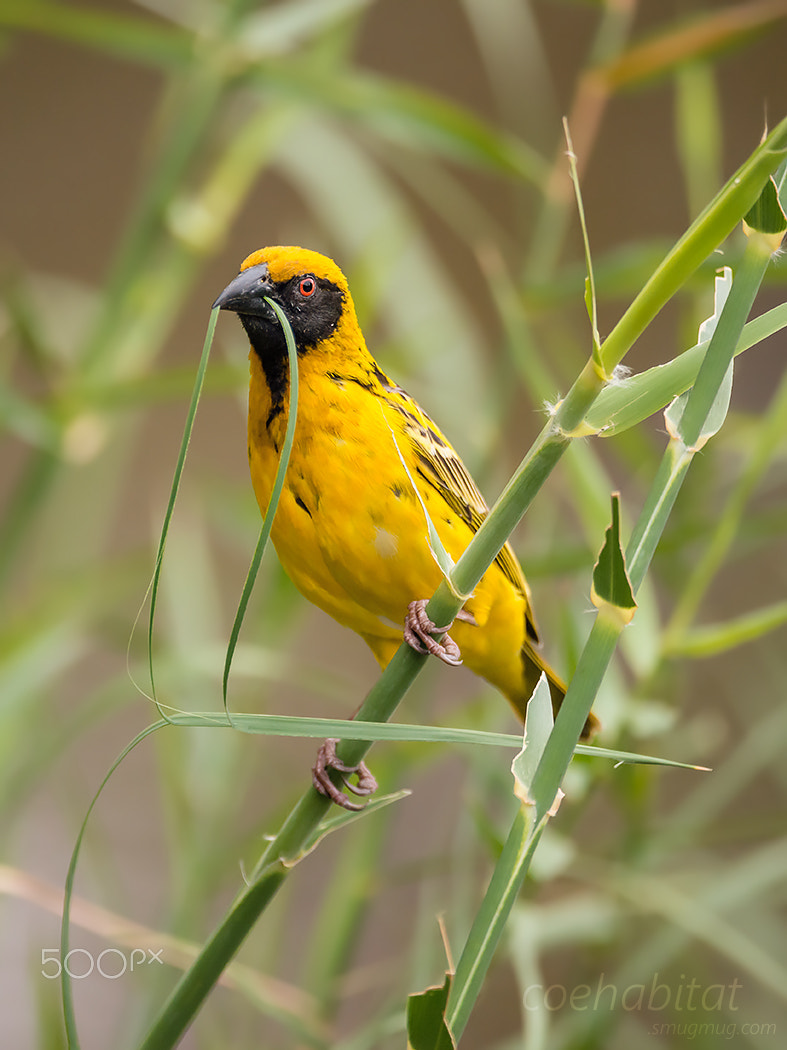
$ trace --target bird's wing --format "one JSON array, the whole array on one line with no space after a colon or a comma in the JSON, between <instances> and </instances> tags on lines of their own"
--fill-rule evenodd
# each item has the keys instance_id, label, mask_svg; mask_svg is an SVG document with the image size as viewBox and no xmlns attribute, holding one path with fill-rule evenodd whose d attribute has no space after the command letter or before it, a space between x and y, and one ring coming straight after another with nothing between
<instances>
[{"instance_id":1,"label":"bird's wing","mask_svg":"<svg viewBox=\"0 0 787 1050\"><path fill-rule=\"evenodd\" d=\"M394 397L387 396L387 403L403 416L403 431L411 443L417 474L434 488L453 511L461 517L475 534L489 513L489 509L482 495L459 456L442 435L439 429L415 402L400 388L396 388ZM527 633L531 642L538 644L538 634L533 615L529 588L520 565L511 547L506 543L494 561L526 602Z\"/></svg>"}]
</instances>

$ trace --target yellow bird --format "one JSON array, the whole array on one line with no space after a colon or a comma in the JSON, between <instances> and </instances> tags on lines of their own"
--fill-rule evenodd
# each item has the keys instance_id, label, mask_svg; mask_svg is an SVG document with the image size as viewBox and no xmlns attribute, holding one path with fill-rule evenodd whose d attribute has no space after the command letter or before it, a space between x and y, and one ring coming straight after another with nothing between
<instances>
[{"instance_id":1,"label":"yellow bird","mask_svg":"<svg viewBox=\"0 0 787 1050\"><path fill-rule=\"evenodd\" d=\"M283 443L289 405L288 361L283 331L265 296L280 304L290 323L297 344L300 386L294 445L271 535L282 566L305 597L364 639L384 669L403 639L452 663L459 662L459 650L465 664L501 691L521 718L542 669L548 676L555 710L565 694L565 685L541 656L528 585L514 551L506 544L481 581L441 646L432 635L445 631L429 622L424 613L425 599L435 591L442 576L428 541L424 506L450 556L458 560L489 509L462 461L439 429L414 400L382 371L366 347L345 276L330 258L299 247L276 246L258 250L245 259L238 274L213 304L238 314L251 343L248 445L251 478L262 514L266 513ZM338 767L329 753L316 771L315 786L344 806L347 801L327 777L324 765ZM360 793L368 793L374 781L364 766L358 770ZM592 715L585 728L586 737L596 728Z\"/></svg>"}]
</instances>

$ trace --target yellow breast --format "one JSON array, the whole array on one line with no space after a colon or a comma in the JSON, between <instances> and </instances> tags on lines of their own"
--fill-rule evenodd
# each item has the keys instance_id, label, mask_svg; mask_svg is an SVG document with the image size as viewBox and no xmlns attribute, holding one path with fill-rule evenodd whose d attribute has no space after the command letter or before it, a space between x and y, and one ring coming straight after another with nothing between
<instances>
[{"instance_id":1,"label":"yellow breast","mask_svg":"<svg viewBox=\"0 0 787 1050\"><path fill-rule=\"evenodd\" d=\"M358 381L333 381L305 363L299 374L300 388L296 434L284 487L271 533L283 569L307 598L342 623L363 635L384 664L401 640L404 616L410 600L432 595L442 576L429 543L424 505L448 553L457 560L473 536L469 525L442 500L436 490L422 482L416 495L417 465L406 463L408 450L405 432L396 433L400 416ZM521 680L526 600L495 565L488 572L467 605L478 626L457 624L453 631L467 665L504 689L515 689ZM249 459L254 490L263 513L267 510L285 431L287 404L269 427L270 395L258 359L252 351L249 426Z\"/></svg>"}]
</instances>

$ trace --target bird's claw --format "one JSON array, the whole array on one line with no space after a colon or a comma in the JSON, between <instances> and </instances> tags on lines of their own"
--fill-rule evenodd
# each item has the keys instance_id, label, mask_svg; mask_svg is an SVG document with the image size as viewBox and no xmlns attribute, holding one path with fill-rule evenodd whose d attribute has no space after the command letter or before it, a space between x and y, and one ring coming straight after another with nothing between
<instances>
[{"instance_id":1,"label":"bird's claw","mask_svg":"<svg viewBox=\"0 0 787 1050\"><path fill-rule=\"evenodd\" d=\"M435 656L451 666L461 665L462 661L460 649L453 639L446 633L451 627L452 623L442 627L435 625L426 613L427 599L418 599L409 604L404 626L404 640L417 652ZM461 609L456 618L475 625L473 614ZM433 635L443 635L442 641L438 641Z\"/></svg>"},{"instance_id":2,"label":"bird's claw","mask_svg":"<svg viewBox=\"0 0 787 1050\"><path fill-rule=\"evenodd\" d=\"M346 788L358 796L369 796L377 790L377 781L363 761L356 766L348 766L338 758L336 752L337 738L327 738L320 747L312 772L312 778L315 789L336 804L346 809L356 811L362 810L364 806L351 800L332 780L329 775L331 770L339 772ZM349 783L348 776L357 775L357 784Z\"/></svg>"}]
</instances>

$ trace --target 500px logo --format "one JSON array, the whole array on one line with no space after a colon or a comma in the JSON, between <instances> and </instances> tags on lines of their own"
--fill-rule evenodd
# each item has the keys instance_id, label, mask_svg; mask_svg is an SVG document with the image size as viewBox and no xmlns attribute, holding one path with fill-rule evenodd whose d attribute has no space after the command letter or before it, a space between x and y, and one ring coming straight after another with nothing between
<instances>
[{"instance_id":1,"label":"500px logo","mask_svg":"<svg viewBox=\"0 0 787 1050\"><path fill-rule=\"evenodd\" d=\"M60 948L41 948L42 976L47 979L58 979L64 970L70 978L79 980L87 977L95 972L106 979L114 980L143 966L155 963L164 966L162 957L163 947L156 952L150 949L134 948L127 953L118 948L111 947L103 949L97 956L83 948L71 948L62 960Z\"/></svg>"}]
</instances>

